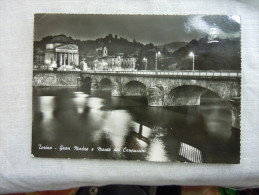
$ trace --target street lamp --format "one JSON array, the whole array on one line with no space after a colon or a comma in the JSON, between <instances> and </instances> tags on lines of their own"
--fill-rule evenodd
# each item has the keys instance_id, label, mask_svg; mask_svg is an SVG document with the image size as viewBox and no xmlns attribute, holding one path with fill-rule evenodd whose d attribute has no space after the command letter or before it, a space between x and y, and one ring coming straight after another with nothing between
<instances>
[{"instance_id":1,"label":"street lamp","mask_svg":"<svg viewBox=\"0 0 259 195\"><path fill-rule=\"evenodd\" d=\"M121 56L117 56L117 60L116 69L114 70L120 70L121 68L121 63L122 65L121 60Z\"/></svg>"},{"instance_id":2,"label":"street lamp","mask_svg":"<svg viewBox=\"0 0 259 195\"><path fill-rule=\"evenodd\" d=\"M155 69L157 72L157 60L158 56L162 55L161 54L161 52L159 51L155 53Z\"/></svg>"},{"instance_id":3,"label":"street lamp","mask_svg":"<svg viewBox=\"0 0 259 195\"><path fill-rule=\"evenodd\" d=\"M96 58L94 61L94 72L96 70L97 60Z\"/></svg>"},{"instance_id":4,"label":"street lamp","mask_svg":"<svg viewBox=\"0 0 259 195\"><path fill-rule=\"evenodd\" d=\"M147 70L147 58L145 57L144 56L143 61L145 61L145 70Z\"/></svg>"},{"instance_id":5,"label":"street lamp","mask_svg":"<svg viewBox=\"0 0 259 195\"><path fill-rule=\"evenodd\" d=\"M193 60L193 64L192 69L194 72L194 67L195 55L193 52L189 52L191 53L188 55L192 56Z\"/></svg>"}]
</instances>

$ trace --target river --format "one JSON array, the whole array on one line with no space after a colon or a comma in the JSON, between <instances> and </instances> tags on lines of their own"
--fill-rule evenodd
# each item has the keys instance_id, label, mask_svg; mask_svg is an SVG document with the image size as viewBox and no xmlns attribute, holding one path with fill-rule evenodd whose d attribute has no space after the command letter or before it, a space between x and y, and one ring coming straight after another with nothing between
<instances>
[{"instance_id":1,"label":"river","mask_svg":"<svg viewBox=\"0 0 259 195\"><path fill-rule=\"evenodd\" d=\"M231 113L226 103L222 101L211 99L201 99L201 106L159 107L152 107L148 106L146 97L112 97L110 90L96 91L86 91L72 87L33 87L33 113L32 136L32 153L35 157L66 158L107 159L151 161L172 162L219 163L238 163L240 155L240 130L231 127Z\"/></svg>"}]
</instances>

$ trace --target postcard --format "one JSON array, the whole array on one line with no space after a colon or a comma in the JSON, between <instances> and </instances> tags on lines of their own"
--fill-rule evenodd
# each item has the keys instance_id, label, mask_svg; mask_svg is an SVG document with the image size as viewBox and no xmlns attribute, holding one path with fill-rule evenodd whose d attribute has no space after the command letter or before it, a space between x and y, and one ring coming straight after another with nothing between
<instances>
[{"instance_id":1,"label":"postcard","mask_svg":"<svg viewBox=\"0 0 259 195\"><path fill-rule=\"evenodd\" d=\"M240 16L236 15L138 15L46 14L34 14L33 73L32 83L33 89L32 153L34 157L46 158L126 160L179 163L183 162L196 163L215 163L236 164L240 163L241 75L241 47Z\"/></svg>"}]
</instances>

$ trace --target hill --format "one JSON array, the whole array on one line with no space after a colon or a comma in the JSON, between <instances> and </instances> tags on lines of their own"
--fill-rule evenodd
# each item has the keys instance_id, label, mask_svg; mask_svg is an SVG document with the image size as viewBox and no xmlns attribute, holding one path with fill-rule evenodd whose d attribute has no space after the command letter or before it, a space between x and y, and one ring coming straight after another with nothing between
<instances>
[{"instance_id":1,"label":"hill","mask_svg":"<svg viewBox=\"0 0 259 195\"><path fill-rule=\"evenodd\" d=\"M184 70L192 70L192 64L193 60L189 53L193 52L195 55L195 69L198 70L240 70L241 68L240 44L240 39L216 39L211 41L207 39L209 38L205 37L198 40L193 40L186 45L180 48L174 52L172 56L173 60L174 66L168 66L167 69L175 69L173 68Z\"/></svg>"},{"instance_id":2,"label":"hill","mask_svg":"<svg viewBox=\"0 0 259 195\"><path fill-rule=\"evenodd\" d=\"M161 49L165 48L168 52L172 53L182 47L186 45L188 43L186 42L174 42L166 44L159 46L160 50Z\"/></svg>"}]
</instances>

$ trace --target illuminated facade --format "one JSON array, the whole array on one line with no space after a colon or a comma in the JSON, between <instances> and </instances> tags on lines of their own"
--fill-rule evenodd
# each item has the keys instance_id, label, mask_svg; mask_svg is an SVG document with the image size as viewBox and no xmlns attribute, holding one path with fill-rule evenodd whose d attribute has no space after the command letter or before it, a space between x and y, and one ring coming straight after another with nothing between
<instances>
[{"instance_id":1,"label":"illuminated facade","mask_svg":"<svg viewBox=\"0 0 259 195\"><path fill-rule=\"evenodd\" d=\"M58 68L63 65L70 66L74 67L79 65L79 55L78 46L74 44L73 45L73 41L64 35L60 35L53 38L50 43L46 44L46 46L44 62L45 65L48 65L48 69L51 70L54 68Z\"/></svg>"}]
</instances>

